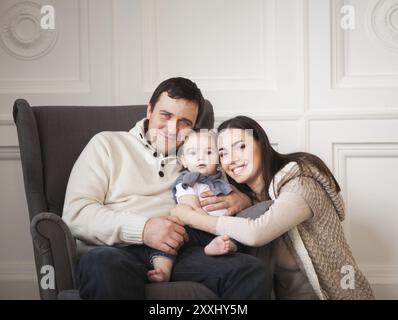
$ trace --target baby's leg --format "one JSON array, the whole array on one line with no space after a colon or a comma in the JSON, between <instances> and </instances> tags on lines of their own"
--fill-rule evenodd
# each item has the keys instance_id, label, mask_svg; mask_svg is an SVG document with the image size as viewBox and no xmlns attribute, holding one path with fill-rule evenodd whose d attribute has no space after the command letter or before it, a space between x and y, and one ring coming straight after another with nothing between
<instances>
[{"instance_id":1,"label":"baby's leg","mask_svg":"<svg viewBox=\"0 0 398 320\"><path fill-rule=\"evenodd\" d=\"M154 268L153 270L148 271L147 276L150 282L168 282L170 278L171 273L173 266L173 262L170 258L163 256L158 255L160 256L155 256L152 261Z\"/></svg>"},{"instance_id":2,"label":"baby's leg","mask_svg":"<svg viewBox=\"0 0 398 320\"><path fill-rule=\"evenodd\" d=\"M228 235L221 235L223 236L218 236L213 239L204 249L204 250L206 254L211 256L220 255L224 255L230 253L236 252L237 251L237 247L235 243L230 239Z\"/></svg>"}]
</instances>

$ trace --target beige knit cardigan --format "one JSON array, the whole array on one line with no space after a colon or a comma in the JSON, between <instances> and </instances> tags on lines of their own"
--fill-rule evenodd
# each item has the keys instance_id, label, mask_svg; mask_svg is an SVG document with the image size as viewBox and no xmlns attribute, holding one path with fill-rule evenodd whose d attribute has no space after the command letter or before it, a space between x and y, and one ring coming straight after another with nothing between
<instances>
[{"instance_id":1,"label":"beige knit cardigan","mask_svg":"<svg viewBox=\"0 0 398 320\"><path fill-rule=\"evenodd\" d=\"M340 193L337 193L332 182L314 167L305 167L302 173L296 162L290 162L276 174L270 186L269 193L272 199L276 199L281 192L293 192L302 196L307 202L313 212L313 216L290 230L285 237L298 263L303 269L316 293L320 299L370 299L375 298L369 283L358 267L344 235L341 223L344 219L345 215L343 200ZM348 286L344 285L344 278L347 268L354 271L354 282Z\"/></svg>"}]
</instances>

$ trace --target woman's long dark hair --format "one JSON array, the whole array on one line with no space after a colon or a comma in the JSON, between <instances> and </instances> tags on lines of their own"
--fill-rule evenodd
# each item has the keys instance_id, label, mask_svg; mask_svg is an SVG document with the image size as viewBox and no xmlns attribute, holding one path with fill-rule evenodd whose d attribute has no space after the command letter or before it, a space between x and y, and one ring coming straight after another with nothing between
<instances>
[{"instance_id":1,"label":"woman's long dark hair","mask_svg":"<svg viewBox=\"0 0 398 320\"><path fill-rule=\"evenodd\" d=\"M228 176L230 183L249 196L253 200L268 200L269 198L268 190L271 182L277 172L290 162L295 161L300 168L301 172L303 172L304 167L313 166L322 174L328 178L334 185L337 192L340 192L340 188L332 173L324 162L318 157L312 154L304 152L299 152L287 154L282 154L273 149L263 128L254 120L245 116L237 116L233 118L225 121L217 128L219 133L225 129L252 129L254 139L259 143L261 155L261 165L264 182L265 187L261 195L261 199L257 199L251 189L245 184L239 184Z\"/></svg>"}]
</instances>

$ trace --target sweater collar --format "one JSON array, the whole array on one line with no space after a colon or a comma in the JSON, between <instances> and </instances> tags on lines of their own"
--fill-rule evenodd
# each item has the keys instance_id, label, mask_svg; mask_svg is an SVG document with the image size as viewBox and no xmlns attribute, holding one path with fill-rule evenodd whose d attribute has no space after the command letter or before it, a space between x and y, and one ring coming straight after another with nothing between
<instances>
[{"instance_id":1,"label":"sweater collar","mask_svg":"<svg viewBox=\"0 0 398 320\"><path fill-rule=\"evenodd\" d=\"M138 121L135 125L129 132L131 134L147 148L152 153L157 156L161 156L162 158L162 162L166 163L173 160L173 161L177 159L176 155L163 156L163 155L158 153L156 149L146 137L146 133L148 129L148 119L146 118L142 118L144 119Z\"/></svg>"},{"instance_id":2,"label":"sweater collar","mask_svg":"<svg viewBox=\"0 0 398 320\"><path fill-rule=\"evenodd\" d=\"M150 145L150 143L146 138L146 134L148 123L147 125L148 120L146 118L142 118L144 119L139 120L135 125L129 132L138 139L141 143Z\"/></svg>"}]
</instances>

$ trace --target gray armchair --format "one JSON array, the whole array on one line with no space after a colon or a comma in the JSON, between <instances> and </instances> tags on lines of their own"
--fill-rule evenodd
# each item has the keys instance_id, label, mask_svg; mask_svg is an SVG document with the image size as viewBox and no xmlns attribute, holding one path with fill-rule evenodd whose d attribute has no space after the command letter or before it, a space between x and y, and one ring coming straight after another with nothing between
<instances>
[{"instance_id":1,"label":"gray armchair","mask_svg":"<svg viewBox=\"0 0 398 320\"><path fill-rule=\"evenodd\" d=\"M131 129L137 121L143 118L146 113L146 106L87 107L83 106L53 106L31 107L27 101L20 99L15 101L13 112L14 120L17 128L23 172L25 190L31 224L31 231L41 299L79 299L78 288L75 270L78 260L78 256L76 242L67 226L61 218L66 188L70 173L75 161L92 136L101 131L125 131ZM146 291L148 299L216 299L215 294L201 284L190 282L173 282L158 284L147 284ZM40 285L40 281L45 273L41 274L42 266L49 265L55 269L55 289L43 289ZM212 105L206 100L205 110L198 122L198 127L205 128L212 128L214 124L214 117Z\"/></svg>"},{"instance_id":2,"label":"gray armchair","mask_svg":"<svg viewBox=\"0 0 398 320\"><path fill-rule=\"evenodd\" d=\"M98 107L76 106L53 106L31 107L26 100L20 99L15 101L13 111L14 120L17 128L23 173L25 190L31 224L31 230L39 289L41 299L49 300L62 299L80 299L75 271L79 256L83 251L78 252L76 242L68 227L61 218L66 188L70 173L75 162L80 153L91 138L97 133L103 131L125 131L131 129L137 121L143 118L146 113L146 105L130 106ZM193 300L218 298L214 293L201 284L192 282L169 282L169 283L146 284L146 295L148 299L161 300L173 300L188 299ZM212 128L214 124L214 117L213 108L210 102L206 100L205 111L198 120L197 127L202 128ZM44 289L39 285L46 273L41 274L42 267L47 265L52 266L55 272L55 289ZM251 248L250 253L269 263L271 256L270 245L257 248ZM256 215L255 206L250 211L244 210L239 215L243 217ZM268 208L269 204L262 204L257 213L262 213ZM82 248L86 250L91 248Z\"/></svg>"}]
</instances>

